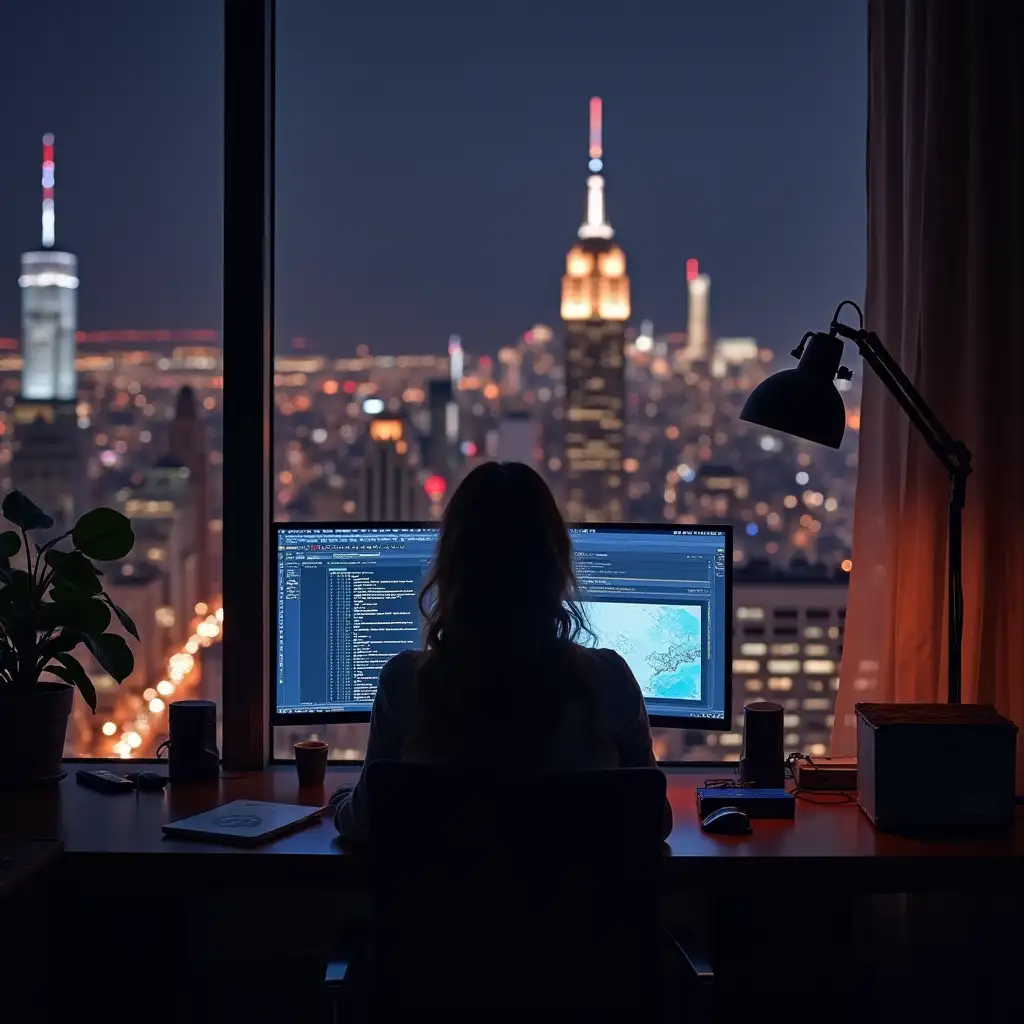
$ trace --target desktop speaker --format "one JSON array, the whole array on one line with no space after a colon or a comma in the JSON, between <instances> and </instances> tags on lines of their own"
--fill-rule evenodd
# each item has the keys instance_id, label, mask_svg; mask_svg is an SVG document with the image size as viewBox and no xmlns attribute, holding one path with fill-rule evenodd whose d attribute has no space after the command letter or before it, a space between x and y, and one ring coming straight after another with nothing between
<instances>
[{"instance_id":1,"label":"desktop speaker","mask_svg":"<svg viewBox=\"0 0 1024 1024\"><path fill-rule=\"evenodd\" d=\"M777 703L765 701L754 701L744 706L743 744L740 762L740 780L743 785L761 788L784 789L783 706Z\"/></svg>"},{"instance_id":2,"label":"desktop speaker","mask_svg":"<svg viewBox=\"0 0 1024 1024\"><path fill-rule=\"evenodd\" d=\"M213 701L197 700L181 700L170 703L169 708L168 774L171 783L207 782L219 779L219 756L216 733L216 705Z\"/></svg>"},{"instance_id":3,"label":"desktop speaker","mask_svg":"<svg viewBox=\"0 0 1024 1024\"><path fill-rule=\"evenodd\" d=\"M1012 827L1015 813L1016 726L987 705L861 703L854 706L857 718L857 785L859 805L878 829L897 832L946 831Z\"/></svg>"}]
</instances>

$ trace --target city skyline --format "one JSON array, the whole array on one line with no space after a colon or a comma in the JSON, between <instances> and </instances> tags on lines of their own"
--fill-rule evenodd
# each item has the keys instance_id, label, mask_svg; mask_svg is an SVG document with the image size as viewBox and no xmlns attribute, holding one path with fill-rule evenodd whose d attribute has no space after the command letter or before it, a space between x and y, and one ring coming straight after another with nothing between
<instances>
[{"instance_id":1,"label":"city skyline","mask_svg":"<svg viewBox=\"0 0 1024 1024\"><path fill-rule=\"evenodd\" d=\"M650 318L659 332L686 326L686 259L696 256L714 281L711 323L716 336L751 335L780 352L842 297L863 289L863 13L857 4L794 4L768 21L746 2L728 18L693 4L667 14L644 4L633 28L597 2L564 10L533 36L469 16L459 3L441 6L428 33L419 14L409 13L383 44L384 15L356 11L342 24L328 4L281 4L279 18L278 105L278 336L281 349L297 334L328 355L349 354L362 342L377 352L441 352L450 333L461 333L467 350L493 353L535 322L557 323L559 256L572 239L582 211L578 155L587 138L578 112L592 93L605 97L608 201L634 277L633 323ZM4 12L4 34L29 40L0 69L8 94L26 80L0 160L0 236L6 240L5 266L38 240L38 139L46 131L55 133L61 172L57 188L57 244L80 255L82 283L80 325L85 330L217 327L220 314L220 110L221 40L216 5L182 2L171 11L102 0L83 13L60 1L45 16L27 4ZM0 283L0 335L17 335L16 268ZM736 18L749 21L750 33L729 28Z\"/></svg>"}]
</instances>

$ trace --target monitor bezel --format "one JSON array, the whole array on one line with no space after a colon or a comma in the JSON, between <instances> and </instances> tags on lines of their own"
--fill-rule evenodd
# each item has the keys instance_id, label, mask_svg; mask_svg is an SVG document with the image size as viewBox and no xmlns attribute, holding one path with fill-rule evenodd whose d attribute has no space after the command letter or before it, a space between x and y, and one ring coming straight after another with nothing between
<instances>
[{"instance_id":1,"label":"monitor bezel","mask_svg":"<svg viewBox=\"0 0 1024 1024\"><path fill-rule=\"evenodd\" d=\"M733 699L732 644L733 594L733 528L730 524L590 523L569 522L570 531L583 529L604 532L640 532L668 534L681 530L699 534L723 534L725 545L725 635L719 639L728 653L725 659L725 714L723 719L700 716L649 715L650 727L703 731L729 731L732 727ZM271 614L272 627L268 632L269 647L268 658L269 709L271 726L350 724L370 722L370 711L326 712L279 712L276 706L276 680L278 573L278 535L283 530L326 529L376 529L419 528L438 529L441 523L431 520L382 522L348 520L337 522L274 522L270 556Z\"/></svg>"}]
</instances>

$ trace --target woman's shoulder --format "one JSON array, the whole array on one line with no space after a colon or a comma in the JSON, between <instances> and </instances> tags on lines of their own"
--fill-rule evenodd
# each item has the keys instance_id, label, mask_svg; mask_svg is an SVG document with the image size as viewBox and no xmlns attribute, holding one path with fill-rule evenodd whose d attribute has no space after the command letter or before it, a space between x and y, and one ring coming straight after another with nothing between
<instances>
[{"instance_id":1,"label":"woman's shoulder","mask_svg":"<svg viewBox=\"0 0 1024 1024\"><path fill-rule=\"evenodd\" d=\"M624 659L612 649L583 647L577 644L573 646L572 654L581 671L596 683L617 687L624 685L637 686L632 672Z\"/></svg>"},{"instance_id":2,"label":"woman's shoulder","mask_svg":"<svg viewBox=\"0 0 1024 1024\"><path fill-rule=\"evenodd\" d=\"M386 662L381 670L379 686L383 687L393 683L401 684L405 680L414 677L422 661L423 651L416 649L408 649L395 654Z\"/></svg>"},{"instance_id":3,"label":"woman's shoulder","mask_svg":"<svg viewBox=\"0 0 1024 1024\"><path fill-rule=\"evenodd\" d=\"M618 734L629 729L643 712L644 701L641 689L629 665L618 653L611 649L582 647L577 645L573 652L579 675L585 680L595 700L598 712L607 729L613 734Z\"/></svg>"},{"instance_id":4,"label":"woman's shoulder","mask_svg":"<svg viewBox=\"0 0 1024 1024\"><path fill-rule=\"evenodd\" d=\"M380 672L375 701L395 715L404 716L415 705L417 698L416 676L423 654L421 650L411 649L397 653L385 663Z\"/></svg>"}]
</instances>

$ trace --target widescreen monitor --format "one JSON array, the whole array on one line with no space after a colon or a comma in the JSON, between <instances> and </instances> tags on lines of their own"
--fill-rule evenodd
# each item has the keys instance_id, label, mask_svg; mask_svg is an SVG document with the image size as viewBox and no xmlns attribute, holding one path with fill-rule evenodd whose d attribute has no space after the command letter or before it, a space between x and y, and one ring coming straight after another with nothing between
<instances>
[{"instance_id":1,"label":"widescreen monitor","mask_svg":"<svg viewBox=\"0 0 1024 1024\"><path fill-rule=\"evenodd\" d=\"M422 623L417 601L439 535L436 523L328 524L277 523L274 537L275 625L271 658L273 687L271 712L274 725L368 721L382 666L399 651L422 646ZM616 650L630 666L641 687L652 725L700 729L730 728L732 534L728 526L586 525L570 527L580 596L591 635L583 638L584 644Z\"/></svg>"}]
</instances>

